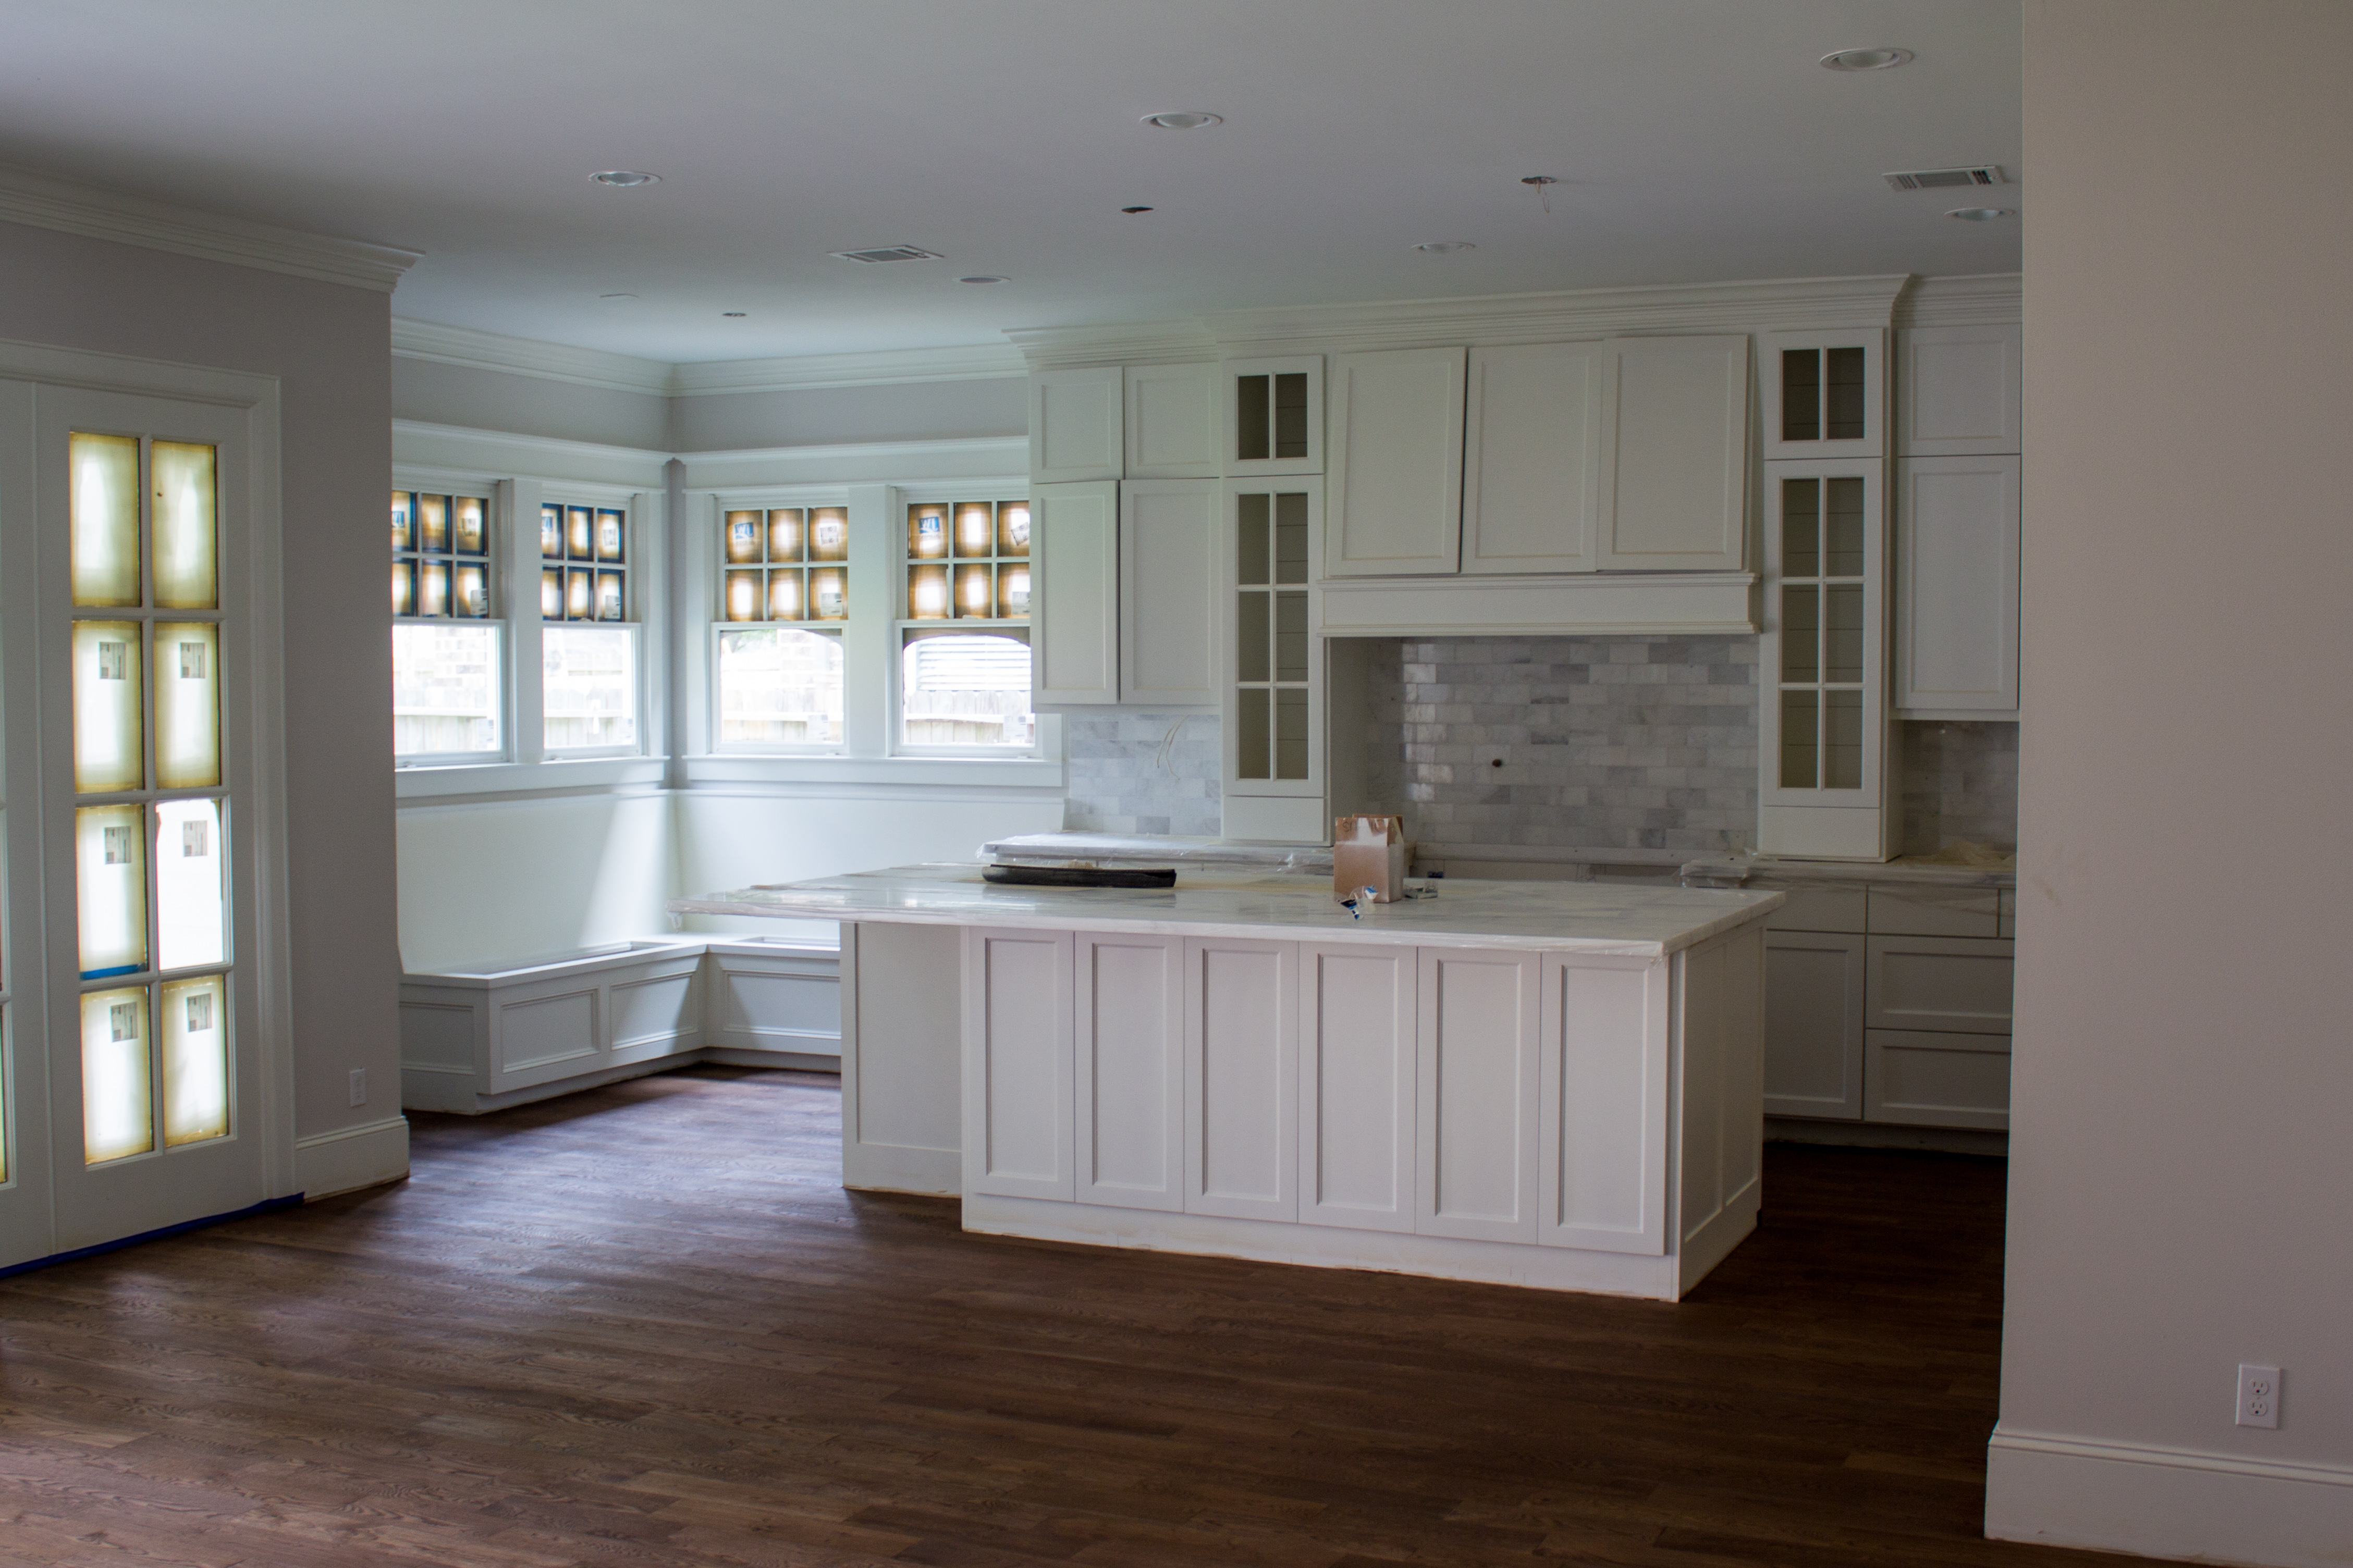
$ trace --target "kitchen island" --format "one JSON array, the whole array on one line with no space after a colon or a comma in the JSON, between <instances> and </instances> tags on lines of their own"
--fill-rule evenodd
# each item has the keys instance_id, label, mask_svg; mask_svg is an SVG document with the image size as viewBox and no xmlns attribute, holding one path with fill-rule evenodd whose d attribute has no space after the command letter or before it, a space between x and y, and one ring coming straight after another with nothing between
<instances>
[{"instance_id":1,"label":"kitchen island","mask_svg":"<svg viewBox=\"0 0 2353 1568\"><path fill-rule=\"evenodd\" d=\"M677 913L819 918L843 922L844 1184L955 1194L967 1230L1676 1300L1753 1229L1760 1194L1763 918L1782 900L1777 892L1445 879L1436 896L1350 911L1334 901L1328 880L1233 868L1185 868L1170 890L1040 889L987 884L977 864L916 867L676 900Z\"/></svg>"}]
</instances>

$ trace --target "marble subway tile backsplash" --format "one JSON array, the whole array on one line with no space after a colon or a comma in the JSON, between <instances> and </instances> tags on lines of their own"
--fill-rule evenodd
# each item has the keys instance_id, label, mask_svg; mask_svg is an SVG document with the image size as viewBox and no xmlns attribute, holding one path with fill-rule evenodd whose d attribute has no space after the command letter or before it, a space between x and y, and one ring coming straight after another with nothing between
<instances>
[{"instance_id":1,"label":"marble subway tile backsplash","mask_svg":"<svg viewBox=\"0 0 2353 1568\"><path fill-rule=\"evenodd\" d=\"M2019 726L2016 722L1912 721L1897 724L1903 816L1902 854L1930 854L1960 839L2015 849L2017 839L2017 795L2019 763Z\"/></svg>"},{"instance_id":2,"label":"marble subway tile backsplash","mask_svg":"<svg viewBox=\"0 0 2353 1568\"><path fill-rule=\"evenodd\" d=\"M1122 710L1100 714L1069 714L1063 721L1069 779L1063 826L1069 830L1216 837L1220 833L1221 728L1216 712L1159 713Z\"/></svg>"}]
</instances>

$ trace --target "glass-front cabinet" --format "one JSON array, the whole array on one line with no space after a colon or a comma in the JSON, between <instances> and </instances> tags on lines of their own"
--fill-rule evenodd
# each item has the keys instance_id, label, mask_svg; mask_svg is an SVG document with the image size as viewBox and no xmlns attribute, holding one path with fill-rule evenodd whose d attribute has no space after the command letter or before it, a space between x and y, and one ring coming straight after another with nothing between
<instances>
[{"instance_id":1,"label":"glass-front cabinet","mask_svg":"<svg viewBox=\"0 0 2353 1568\"><path fill-rule=\"evenodd\" d=\"M1324 738L1325 675L1322 644L1316 634L1323 480L1304 478L1265 482L1229 480L1225 506L1222 630L1225 837L1319 844L1328 837Z\"/></svg>"},{"instance_id":2,"label":"glass-front cabinet","mask_svg":"<svg viewBox=\"0 0 2353 1568\"><path fill-rule=\"evenodd\" d=\"M1886 544L1883 464L1879 458L1813 463L1778 461L1767 466L1765 632L1760 645L1761 848L1767 853L1841 858L1883 859L1888 850Z\"/></svg>"},{"instance_id":3,"label":"glass-front cabinet","mask_svg":"<svg viewBox=\"0 0 2353 1568\"><path fill-rule=\"evenodd\" d=\"M1768 460L1883 457L1886 451L1888 403L1885 370L1887 333L1884 328L1860 328L1842 332L1767 333L1760 335L1759 372L1764 392L1765 457Z\"/></svg>"}]
</instances>

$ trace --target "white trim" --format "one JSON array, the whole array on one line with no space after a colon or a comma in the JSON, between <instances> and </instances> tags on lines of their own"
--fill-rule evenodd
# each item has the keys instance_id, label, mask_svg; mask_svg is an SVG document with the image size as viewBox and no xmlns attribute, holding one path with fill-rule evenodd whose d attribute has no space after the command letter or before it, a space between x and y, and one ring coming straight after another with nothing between
<instances>
[{"instance_id":1,"label":"white trim","mask_svg":"<svg viewBox=\"0 0 2353 1568\"><path fill-rule=\"evenodd\" d=\"M297 1140L293 1158L294 1190L311 1201L406 1178L409 1173L409 1126L404 1116L396 1117Z\"/></svg>"},{"instance_id":2,"label":"white trim","mask_svg":"<svg viewBox=\"0 0 2353 1568\"><path fill-rule=\"evenodd\" d=\"M1325 637L1414 637L1608 635L1753 635L1757 631L1753 588L1757 576L1748 572L1677 572L1511 577L1503 575L1333 579L1321 583L1314 630Z\"/></svg>"},{"instance_id":3,"label":"white trim","mask_svg":"<svg viewBox=\"0 0 2353 1568\"><path fill-rule=\"evenodd\" d=\"M630 393L660 396L668 395L676 367L661 361L395 316L390 323L393 356Z\"/></svg>"},{"instance_id":4,"label":"white trim","mask_svg":"<svg viewBox=\"0 0 2353 1568\"><path fill-rule=\"evenodd\" d=\"M2021 273L1919 279L1897 300L1893 324L1900 328L1940 326L2010 325L2022 321L2022 275Z\"/></svg>"},{"instance_id":5,"label":"white trim","mask_svg":"<svg viewBox=\"0 0 2353 1568\"><path fill-rule=\"evenodd\" d=\"M1008 788L1043 789L1059 795L1065 782L1065 763L1060 756L991 757L922 755L851 756L836 753L749 753L732 752L685 758L687 777L691 784L814 784L830 788L894 785L994 789Z\"/></svg>"},{"instance_id":6,"label":"white trim","mask_svg":"<svg viewBox=\"0 0 2353 1568\"><path fill-rule=\"evenodd\" d=\"M670 367L666 391L676 397L752 394L809 389L1008 379L1024 376L1029 369L1020 353L1006 343L832 353L733 361L681 363Z\"/></svg>"},{"instance_id":7,"label":"white trim","mask_svg":"<svg viewBox=\"0 0 2353 1568\"><path fill-rule=\"evenodd\" d=\"M658 789L664 774L664 761L660 757L632 753L597 757L548 756L545 760L527 763L501 761L480 763L397 765L395 770L396 795L400 802L461 796L476 802L492 795L549 796L585 792L617 792L633 785Z\"/></svg>"},{"instance_id":8,"label":"white trim","mask_svg":"<svg viewBox=\"0 0 2353 1568\"><path fill-rule=\"evenodd\" d=\"M404 248L301 232L97 188L13 167L0 167L0 220L229 264L390 293L423 253Z\"/></svg>"},{"instance_id":9,"label":"white trim","mask_svg":"<svg viewBox=\"0 0 2353 1568\"><path fill-rule=\"evenodd\" d=\"M664 488L663 468L671 455L662 451L396 419L392 426L395 468L433 474L472 484L504 478L525 477L565 484L602 485L633 492Z\"/></svg>"},{"instance_id":10,"label":"white trim","mask_svg":"<svg viewBox=\"0 0 2353 1568\"><path fill-rule=\"evenodd\" d=\"M2346 1542L2353 1540L2353 1468L1998 1427L1989 1443L1985 1534L1995 1539L2176 1558L2315 1568L2344 1564Z\"/></svg>"},{"instance_id":11,"label":"white trim","mask_svg":"<svg viewBox=\"0 0 2353 1568\"><path fill-rule=\"evenodd\" d=\"M674 455L686 465L689 495L798 484L967 485L1026 484L1029 474L1029 437L1024 435L936 440L896 441L716 451L685 451Z\"/></svg>"},{"instance_id":12,"label":"white trim","mask_svg":"<svg viewBox=\"0 0 2353 1568\"><path fill-rule=\"evenodd\" d=\"M1007 330L1006 336L1018 347L1031 371L1070 368L1212 362L1219 357L1217 343L1205 324L1192 320L1156 322Z\"/></svg>"}]
</instances>

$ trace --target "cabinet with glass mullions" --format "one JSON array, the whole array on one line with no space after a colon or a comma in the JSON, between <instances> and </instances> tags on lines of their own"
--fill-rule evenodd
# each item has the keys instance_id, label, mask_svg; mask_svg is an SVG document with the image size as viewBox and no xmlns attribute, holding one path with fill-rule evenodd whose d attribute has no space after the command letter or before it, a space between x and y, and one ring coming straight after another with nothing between
<instances>
[{"instance_id":1,"label":"cabinet with glass mullions","mask_svg":"<svg viewBox=\"0 0 2353 1568\"><path fill-rule=\"evenodd\" d=\"M73 817L85 1160L94 1165L227 1136L231 1120L230 926L227 837L230 815L223 765L223 623L218 584L217 454L210 446L78 431L69 437Z\"/></svg>"},{"instance_id":2,"label":"cabinet with glass mullions","mask_svg":"<svg viewBox=\"0 0 2353 1568\"><path fill-rule=\"evenodd\" d=\"M548 502L541 507L540 535L542 561L540 610L543 620L623 622L630 619L628 577L628 534L626 512L617 509Z\"/></svg>"},{"instance_id":3,"label":"cabinet with glass mullions","mask_svg":"<svg viewBox=\"0 0 2353 1568\"><path fill-rule=\"evenodd\" d=\"M848 618L849 524L846 506L727 510L722 519L721 619L730 622L841 621Z\"/></svg>"},{"instance_id":4,"label":"cabinet with glass mullions","mask_svg":"<svg viewBox=\"0 0 2353 1568\"><path fill-rule=\"evenodd\" d=\"M484 498L397 489L391 491L392 599L395 617L426 619L487 619L492 614L489 502Z\"/></svg>"},{"instance_id":5,"label":"cabinet with glass mullions","mask_svg":"<svg viewBox=\"0 0 2353 1568\"><path fill-rule=\"evenodd\" d=\"M1765 455L1767 460L1883 457L1886 452L1885 329L1863 328L1850 331L1766 333L1760 338L1760 369L1765 393Z\"/></svg>"}]
</instances>

